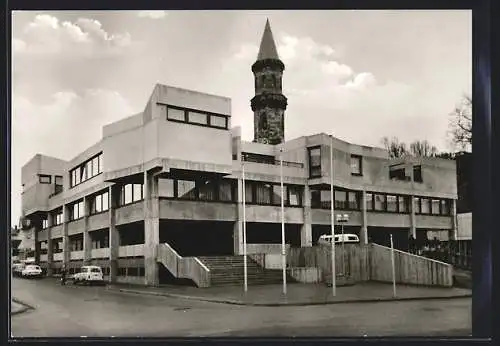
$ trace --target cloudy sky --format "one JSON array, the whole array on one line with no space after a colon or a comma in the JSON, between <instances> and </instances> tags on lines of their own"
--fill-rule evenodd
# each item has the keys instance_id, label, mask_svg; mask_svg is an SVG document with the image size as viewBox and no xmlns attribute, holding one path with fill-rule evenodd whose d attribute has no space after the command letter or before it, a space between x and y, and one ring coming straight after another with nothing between
<instances>
[{"instance_id":1,"label":"cloudy sky","mask_svg":"<svg viewBox=\"0 0 500 346\"><path fill-rule=\"evenodd\" d=\"M232 125L241 126L244 139L253 139L253 117L250 106L254 83L250 66L255 61L266 18L269 18L280 56L286 66L283 79L284 92L289 101L286 117L286 139L319 132L327 132L339 138L360 144L378 146L382 136L397 136L402 140L427 139L442 150L448 149L447 130L448 115L464 93L470 93L472 82L472 24L470 11L149 11L14 12L12 23L12 220L16 224L20 213L21 166L37 152L69 160L100 139L103 125L142 111L156 82L226 96L232 98Z\"/></svg>"}]
</instances>

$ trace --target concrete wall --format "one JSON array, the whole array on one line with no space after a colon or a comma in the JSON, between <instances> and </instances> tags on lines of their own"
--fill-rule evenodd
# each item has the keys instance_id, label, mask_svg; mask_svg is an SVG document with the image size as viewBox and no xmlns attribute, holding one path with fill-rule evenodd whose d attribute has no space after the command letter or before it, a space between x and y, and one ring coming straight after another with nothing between
<instances>
[{"instance_id":1,"label":"concrete wall","mask_svg":"<svg viewBox=\"0 0 500 346\"><path fill-rule=\"evenodd\" d=\"M463 214L458 214L457 217L458 221L457 228L457 240L468 240L472 239L472 213L465 213Z\"/></svg>"},{"instance_id":2,"label":"concrete wall","mask_svg":"<svg viewBox=\"0 0 500 346\"><path fill-rule=\"evenodd\" d=\"M85 223L83 219L78 219L80 220L77 220L69 222L67 226L68 230L68 235L73 235L81 233L83 233L83 232L85 228Z\"/></svg>"},{"instance_id":3,"label":"concrete wall","mask_svg":"<svg viewBox=\"0 0 500 346\"><path fill-rule=\"evenodd\" d=\"M447 198L457 198L456 179L456 166L454 161L436 158L420 159L413 159L409 160L413 164L422 166L423 183L416 183L389 179L389 166L395 163L394 159L389 161L387 152L383 149L360 146L334 139L333 143L334 169L334 185L350 189L401 194L414 194L422 196L429 196ZM311 184L330 184L330 137L320 134L308 138L307 142L308 146L321 145L322 178L311 179ZM351 154L362 156L362 176L352 176L350 166Z\"/></svg>"},{"instance_id":4,"label":"concrete wall","mask_svg":"<svg viewBox=\"0 0 500 346\"><path fill-rule=\"evenodd\" d=\"M59 238L63 236L63 227L62 225L59 225L51 227L51 239L54 239Z\"/></svg>"},{"instance_id":5,"label":"concrete wall","mask_svg":"<svg viewBox=\"0 0 500 346\"><path fill-rule=\"evenodd\" d=\"M246 205L246 218L247 222L254 222L277 223L281 223L281 207L275 206ZM299 224L303 223L304 218L303 209L301 208L297 208L285 207L285 216L284 214L285 223Z\"/></svg>"},{"instance_id":6,"label":"concrete wall","mask_svg":"<svg viewBox=\"0 0 500 346\"><path fill-rule=\"evenodd\" d=\"M88 230L91 231L97 230L109 227L109 212L105 212L93 215L92 215L88 217Z\"/></svg>"},{"instance_id":7,"label":"concrete wall","mask_svg":"<svg viewBox=\"0 0 500 346\"><path fill-rule=\"evenodd\" d=\"M331 211L324 209L311 209L312 224L327 225L331 225ZM349 220L344 224L347 226L361 226L362 222L362 213L359 211L342 211L342 214L349 214Z\"/></svg>"},{"instance_id":8,"label":"concrete wall","mask_svg":"<svg viewBox=\"0 0 500 346\"><path fill-rule=\"evenodd\" d=\"M288 274L298 282L303 283L320 283L322 280L322 273L320 268L313 267L309 268L305 268L301 267L297 268L293 267L288 270Z\"/></svg>"},{"instance_id":9,"label":"concrete wall","mask_svg":"<svg viewBox=\"0 0 500 346\"><path fill-rule=\"evenodd\" d=\"M115 212L117 214L115 215L116 221L116 225L118 225L135 222L144 220L144 205L143 207L144 202L138 202L131 204L117 208Z\"/></svg>"},{"instance_id":10,"label":"concrete wall","mask_svg":"<svg viewBox=\"0 0 500 346\"><path fill-rule=\"evenodd\" d=\"M452 217L442 216L419 215L415 215L417 228L432 229L452 229L453 224Z\"/></svg>"},{"instance_id":11,"label":"concrete wall","mask_svg":"<svg viewBox=\"0 0 500 346\"><path fill-rule=\"evenodd\" d=\"M160 199L160 219L192 220L202 220L225 221L237 221L237 206L236 204L193 201L185 201Z\"/></svg>"}]
</instances>

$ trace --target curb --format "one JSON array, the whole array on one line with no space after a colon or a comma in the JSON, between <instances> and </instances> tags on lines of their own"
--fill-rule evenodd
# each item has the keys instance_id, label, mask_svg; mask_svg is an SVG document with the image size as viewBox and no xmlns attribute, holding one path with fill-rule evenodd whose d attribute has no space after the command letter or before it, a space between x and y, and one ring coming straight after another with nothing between
<instances>
[{"instance_id":1,"label":"curb","mask_svg":"<svg viewBox=\"0 0 500 346\"><path fill-rule=\"evenodd\" d=\"M284 302L280 303L258 303L246 302L239 300L222 299L191 296L170 293L160 292L151 292L118 288L108 288L111 290L127 293L142 295L162 296L181 299L192 300L216 303L232 305L249 306L275 307L282 306L303 306L326 305L353 303L371 303L395 301L407 301L430 300L444 300L464 298L468 298L472 297L472 294L464 294L451 296L433 297L418 297L396 298L383 298L361 299L350 299L339 301L306 302L288 303Z\"/></svg>"},{"instance_id":2,"label":"curb","mask_svg":"<svg viewBox=\"0 0 500 346\"><path fill-rule=\"evenodd\" d=\"M32 306L24 302L23 302L16 298L11 298L11 300L17 304L22 306L22 308L16 311L11 311L11 314L12 316L20 314L30 310L35 310L35 307Z\"/></svg>"}]
</instances>

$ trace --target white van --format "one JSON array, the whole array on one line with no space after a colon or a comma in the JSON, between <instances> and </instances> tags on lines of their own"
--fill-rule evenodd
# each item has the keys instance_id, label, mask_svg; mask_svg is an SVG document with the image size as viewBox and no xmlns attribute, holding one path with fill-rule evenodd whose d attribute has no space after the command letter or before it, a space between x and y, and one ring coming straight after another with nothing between
<instances>
[{"instance_id":1,"label":"white van","mask_svg":"<svg viewBox=\"0 0 500 346\"><path fill-rule=\"evenodd\" d=\"M335 234L335 244L343 244L341 243L349 244L353 244L360 243L359 237L357 235L353 234ZM319 239L318 243L329 244L331 244L332 236L330 235L321 235Z\"/></svg>"}]
</instances>

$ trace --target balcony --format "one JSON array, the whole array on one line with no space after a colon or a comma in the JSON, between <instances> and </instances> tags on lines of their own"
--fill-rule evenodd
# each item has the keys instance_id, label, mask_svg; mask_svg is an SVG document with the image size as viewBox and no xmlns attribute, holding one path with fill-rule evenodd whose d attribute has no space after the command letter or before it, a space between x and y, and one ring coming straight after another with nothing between
<instances>
[{"instance_id":1,"label":"balcony","mask_svg":"<svg viewBox=\"0 0 500 346\"><path fill-rule=\"evenodd\" d=\"M91 252L91 257L92 259L105 258L109 258L110 254L110 252L109 248L100 248L96 249L92 249Z\"/></svg>"},{"instance_id":2,"label":"balcony","mask_svg":"<svg viewBox=\"0 0 500 346\"><path fill-rule=\"evenodd\" d=\"M54 253L53 256L53 260L56 261L63 261L63 252L58 252L60 253Z\"/></svg>"},{"instance_id":3,"label":"balcony","mask_svg":"<svg viewBox=\"0 0 500 346\"><path fill-rule=\"evenodd\" d=\"M120 245L118 254L120 258L129 257L137 257L144 256L144 244L138 244L134 245L121 246Z\"/></svg>"},{"instance_id":4,"label":"balcony","mask_svg":"<svg viewBox=\"0 0 500 346\"><path fill-rule=\"evenodd\" d=\"M84 257L84 251L71 251L70 254L70 260L82 260Z\"/></svg>"}]
</instances>

